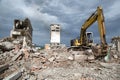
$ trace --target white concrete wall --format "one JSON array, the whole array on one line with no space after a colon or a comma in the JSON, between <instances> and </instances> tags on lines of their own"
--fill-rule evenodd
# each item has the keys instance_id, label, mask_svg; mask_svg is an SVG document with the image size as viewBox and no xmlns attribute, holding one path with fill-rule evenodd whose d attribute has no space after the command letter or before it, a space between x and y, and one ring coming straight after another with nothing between
<instances>
[{"instance_id":1,"label":"white concrete wall","mask_svg":"<svg viewBox=\"0 0 120 80\"><path fill-rule=\"evenodd\" d=\"M56 25L51 25L51 38L50 42L53 43L60 43L60 33L60 26L55 24ZM59 27L59 29L55 29L57 28L55 27ZM59 30L58 32L57 30L58 30Z\"/></svg>"},{"instance_id":2,"label":"white concrete wall","mask_svg":"<svg viewBox=\"0 0 120 80\"><path fill-rule=\"evenodd\" d=\"M60 32L52 32L51 35L51 43L60 43Z\"/></svg>"}]
</instances>

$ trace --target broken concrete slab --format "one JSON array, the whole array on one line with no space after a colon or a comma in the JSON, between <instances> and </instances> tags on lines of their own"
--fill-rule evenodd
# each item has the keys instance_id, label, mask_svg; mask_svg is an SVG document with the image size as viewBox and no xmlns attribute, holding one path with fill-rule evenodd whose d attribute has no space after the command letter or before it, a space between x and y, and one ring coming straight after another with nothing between
<instances>
[{"instance_id":1,"label":"broken concrete slab","mask_svg":"<svg viewBox=\"0 0 120 80\"><path fill-rule=\"evenodd\" d=\"M5 42L1 42L0 45L0 49L2 52L9 51L13 49L14 49L14 44L10 42L6 41Z\"/></svg>"},{"instance_id":2,"label":"broken concrete slab","mask_svg":"<svg viewBox=\"0 0 120 80\"><path fill-rule=\"evenodd\" d=\"M116 55L113 55L113 58L118 59L118 55L114 54Z\"/></svg>"},{"instance_id":3,"label":"broken concrete slab","mask_svg":"<svg viewBox=\"0 0 120 80\"><path fill-rule=\"evenodd\" d=\"M55 60L55 57L52 57L48 59L51 63L52 62Z\"/></svg>"},{"instance_id":4,"label":"broken concrete slab","mask_svg":"<svg viewBox=\"0 0 120 80\"><path fill-rule=\"evenodd\" d=\"M74 59L73 55L72 55L68 57L68 60L74 60Z\"/></svg>"},{"instance_id":5,"label":"broken concrete slab","mask_svg":"<svg viewBox=\"0 0 120 80\"><path fill-rule=\"evenodd\" d=\"M89 57L88 55L88 60L94 60L95 59L94 55L90 55Z\"/></svg>"},{"instance_id":6,"label":"broken concrete slab","mask_svg":"<svg viewBox=\"0 0 120 80\"><path fill-rule=\"evenodd\" d=\"M22 76L22 72L21 71L17 71L8 76L3 79L4 80L16 80Z\"/></svg>"},{"instance_id":7,"label":"broken concrete slab","mask_svg":"<svg viewBox=\"0 0 120 80\"><path fill-rule=\"evenodd\" d=\"M74 60L77 61L83 61L87 60L87 56L85 55L74 55Z\"/></svg>"},{"instance_id":8,"label":"broken concrete slab","mask_svg":"<svg viewBox=\"0 0 120 80\"><path fill-rule=\"evenodd\" d=\"M0 73L4 72L3 71L8 69L9 67L9 65L7 64L3 65L0 65Z\"/></svg>"}]
</instances>

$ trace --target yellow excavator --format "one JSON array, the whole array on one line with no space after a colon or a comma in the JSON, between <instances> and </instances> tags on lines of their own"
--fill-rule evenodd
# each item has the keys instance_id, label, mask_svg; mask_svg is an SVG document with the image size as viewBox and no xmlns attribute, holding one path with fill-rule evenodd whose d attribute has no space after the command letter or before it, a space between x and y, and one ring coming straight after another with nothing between
<instances>
[{"instance_id":1,"label":"yellow excavator","mask_svg":"<svg viewBox=\"0 0 120 80\"><path fill-rule=\"evenodd\" d=\"M93 41L92 37L89 36L93 35L91 32L87 33L86 31L93 23L97 21L98 25L98 29L100 34L101 43L100 46L101 52L102 54L106 54L107 50L107 49L106 34L104 21L104 17L102 7L98 6L96 11L88 18L82 26L81 28L80 37L79 39L75 39L71 40L71 46L73 50L77 49L81 49L82 48L83 49L88 48L92 46Z\"/></svg>"}]
</instances>

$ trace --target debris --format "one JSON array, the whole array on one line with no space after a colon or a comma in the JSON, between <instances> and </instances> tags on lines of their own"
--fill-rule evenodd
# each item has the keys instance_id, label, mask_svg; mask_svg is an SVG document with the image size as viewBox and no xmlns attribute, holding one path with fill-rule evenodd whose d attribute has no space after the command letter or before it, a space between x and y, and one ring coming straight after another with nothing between
<instances>
[{"instance_id":1,"label":"debris","mask_svg":"<svg viewBox=\"0 0 120 80\"><path fill-rule=\"evenodd\" d=\"M27 49L23 49L23 51L26 61L29 57L29 53Z\"/></svg>"},{"instance_id":2,"label":"debris","mask_svg":"<svg viewBox=\"0 0 120 80\"><path fill-rule=\"evenodd\" d=\"M9 65L7 64L5 65L0 66L0 73L9 68Z\"/></svg>"},{"instance_id":3,"label":"debris","mask_svg":"<svg viewBox=\"0 0 120 80\"><path fill-rule=\"evenodd\" d=\"M64 44L60 44L59 40L53 40L53 39L57 38L55 36L51 36L52 38L52 40L51 44L46 44L44 49L38 46L32 45L32 29L30 23L28 19L23 20L25 21L15 20L14 28L11 32L11 37L8 37L0 40L0 79L7 80L118 80L120 79L119 74L120 76L120 66L119 64L120 62L119 52L114 49L110 49L107 56L106 57L105 61L110 63L101 62L104 60L102 59L96 59L96 56L100 56L98 55L101 54L100 47L100 45L94 46L94 48L87 48L87 50L77 51L72 51L72 50L68 52L68 47L64 47L66 46ZM59 32L60 28L59 27L55 27L56 33ZM57 35L55 34L54 33L54 29L53 31L53 35ZM112 58L113 56L113 59L109 59ZM28 34L29 32L30 34L30 35ZM60 37L60 35L57 36ZM55 45L54 43L55 41Z\"/></svg>"},{"instance_id":4,"label":"debris","mask_svg":"<svg viewBox=\"0 0 120 80\"><path fill-rule=\"evenodd\" d=\"M55 60L55 57L52 57L48 59L51 63L52 62Z\"/></svg>"},{"instance_id":5,"label":"debris","mask_svg":"<svg viewBox=\"0 0 120 80\"><path fill-rule=\"evenodd\" d=\"M118 57L117 55L113 55L113 56L116 60Z\"/></svg>"},{"instance_id":6,"label":"debris","mask_svg":"<svg viewBox=\"0 0 120 80\"><path fill-rule=\"evenodd\" d=\"M74 60L73 56L72 55L68 57L68 60Z\"/></svg>"},{"instance_id":7,"label":"debris","mask_svg":"<svg viewBox=\"0 0 120 80\"><path fill-rule=\"evenodd\" d=\"M16 80L22 76L22 72L21 71L17 71L15 72L7 77L6 77L2 80Z\"/></svg>"},{"instance_id":8,"label":"debris","mask_svg":"<svg viewBox=\"0 0 120 80\"><path fill-rule=\"evenodd\" d=\"M21 51L16 54L18 55L15 55L12 59L12 61L16 61L20 56L23 56L23 52Z\"/></svg>"},{"instance_id":9,"label":"debris","mask_svg":"<svg viewBox=\"0 0 120 80\"><path fill-rule=\"evenodd\" d=\"M85 55L74 55L74 60L79 61L83 61L87 60L87 56Z\"/></svg>"},{"instance_id":10,"label":"debris","mask_svg":"<svg viewBox=\"0 0 120 80\"><path fill-rule=\"evenodd\" d=\"M95 60L95 59L94 55L90 55L89 57L88 55L88 60Z\"/></svg>"}]
</instances>

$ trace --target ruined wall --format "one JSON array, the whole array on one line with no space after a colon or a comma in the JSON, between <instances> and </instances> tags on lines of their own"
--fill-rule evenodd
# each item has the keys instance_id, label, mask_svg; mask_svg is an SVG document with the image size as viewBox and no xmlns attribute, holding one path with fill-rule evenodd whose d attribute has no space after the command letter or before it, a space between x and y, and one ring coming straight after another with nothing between
<instances>
[{"instance_id":1,"label":"ruined wall","mask_svg":"<svg viewBox=\"0 0 120 80\"><path fill-rule=\"evenodd\" d=\"M113 37L111 41L115 46L117 51L120 52L120 36L115 36L117 37Z\"/></svg>"},{"instance_id":2,"label":"ruined wall","mask_svg":"<svg viewBox=\"0 0 120 80\"><path fill-rule=\"evenodd\" d=\"M11 35L11 37L17 39L15 38L20 38L20 39L24 37L26 37L27 41L31 43L32 43L32 31L33 31L31 23L29 19L27 17L26 19L22 21L23 20L15 19L14 21L14 25L12 30L11 31L10 37Z\"/></svg>"}]
</instances>

